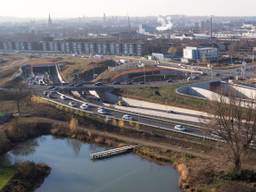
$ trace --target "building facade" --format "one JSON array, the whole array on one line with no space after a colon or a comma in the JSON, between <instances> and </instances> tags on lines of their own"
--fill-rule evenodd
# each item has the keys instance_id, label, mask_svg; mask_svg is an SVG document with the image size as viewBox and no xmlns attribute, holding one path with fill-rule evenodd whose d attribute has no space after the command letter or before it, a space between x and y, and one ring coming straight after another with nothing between
<instances>
[{"instance_id":1,"label":"building facade","mask_svg":"<svg viewBox=\"0 0 256 192\"><path fill-rule=\"evenodd\" d=\"M218 58L218 49L213 47L205 47L201 48L195 47L187 47L183 49L183 60L184 62L195 61L201 61L205 60L210 61L216 61Z\"/></svg>"},{"instance_id":2,"label":"building facade","mask_svg":"<svg viewBox=\"0 0 256 192\"><path fill-rule=\"evenodd\" d=\"M86 40L62 40L44 41L32 42L10 41L0 41L0 50L7 51L41 52L58 53L72 54L99 55L114 55L137 56L142 56L145 52L144 46L145 42L138 40L139 41L133 40L105 40L90 39Z\"/></svg>"}]
</instances>

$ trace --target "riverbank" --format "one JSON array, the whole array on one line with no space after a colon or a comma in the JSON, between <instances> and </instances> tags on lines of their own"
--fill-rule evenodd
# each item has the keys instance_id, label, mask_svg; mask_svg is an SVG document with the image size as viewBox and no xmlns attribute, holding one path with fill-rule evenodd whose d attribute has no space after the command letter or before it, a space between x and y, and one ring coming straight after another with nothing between
<instances>
[{"instance_id":1,"label":"riverbank","mask_svg":"<svg viewBox=\"0 0 256 192\"><path fill-rule=\"evenodd\" d=\"M50 169L51 168L44 164L36 164L32 162L23 162L10 167L5 169L5 171L8 171L8 182L4 183L0 189L1 192L32 192L43 183L45 178L50 174Z\"/></svg>"},{"instance_id":2,"label":"riverbank","mask_svg":"<svg viewBox=\"0 0 256 192\"><path fill-rule=\"evenodd\" d=\"M8 151L13 147L23 141L43 135L52 135L56 137L74 138L86 143L94 143L98 145L112 147L117 147L129 144L137 144L142 146L136 149L135 153L146 159L154 160L159 163L166 163L176 167L180 174L180 188L184 191L211 191L209 190L218 191L228 191L222 189L235 183L236 185L246 187L249 191L255 189L254 183L238 182L222 177L228 174L229 168L229 163L225 162L222 164L219 159L217 161L217 154L213 154L205 155L190 151L186 154L186 149L178 148L167 143L155 142L153 140L149 140L150 136L146 135L143 133L138 132L136 137L135 133L128 135L121 128L122 133L104 130L104 125L94 125L98 128L93 127L93 125L89 124L85 127L79 127L69 126L70 122L55 121L57 120L42 118L32 117L30 118L23 118L15 119L11 122L5 125L1 130L2 131L1 136L2 140L1 149L1 154L2 154ZM225 163L225 167L223 167L224 163Z\"/></svg>"}]
</instances>

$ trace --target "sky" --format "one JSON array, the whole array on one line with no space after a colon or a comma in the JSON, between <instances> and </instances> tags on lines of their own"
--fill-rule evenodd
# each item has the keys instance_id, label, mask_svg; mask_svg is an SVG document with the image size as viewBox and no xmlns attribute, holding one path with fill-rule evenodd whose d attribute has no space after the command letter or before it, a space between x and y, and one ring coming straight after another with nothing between
<instances>
[{"instance_id":1,"label":"sky","mask_svg":"<svg viewBox=\"0 0 256 192\"><path fill-rule=\"evenodd\" d=\"M256 9L256 0L0 0L0 16L28 17L37 18L48 17L49 12L54 17L66 17L99 16L103 16L103 12L110 16L147 16L170 15L176 15L174 14L185 15L207 16L211 15L220 16L256 16L255 7Z\"/></svg>"}]
</instances>

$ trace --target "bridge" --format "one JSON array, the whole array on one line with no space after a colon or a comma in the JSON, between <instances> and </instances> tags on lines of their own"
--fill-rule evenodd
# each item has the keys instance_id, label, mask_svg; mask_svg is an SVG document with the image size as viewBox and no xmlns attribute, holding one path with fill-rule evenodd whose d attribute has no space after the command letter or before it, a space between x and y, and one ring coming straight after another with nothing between
<instances>
[{"instance_id":1,"label":"bridge","mask_svg":"<svg viewBox=\"0 0 256 192\"><path fill-rule=\"evenodd\" d=\"M122 154L128 152L132 150L137 146L135 145L130 145L126 146L118 148L108 150L100 152L98 152L90 154L90 158L93 160L101 159L106 158L107 158L117 155Z\"/></svg>"}]
</instances>

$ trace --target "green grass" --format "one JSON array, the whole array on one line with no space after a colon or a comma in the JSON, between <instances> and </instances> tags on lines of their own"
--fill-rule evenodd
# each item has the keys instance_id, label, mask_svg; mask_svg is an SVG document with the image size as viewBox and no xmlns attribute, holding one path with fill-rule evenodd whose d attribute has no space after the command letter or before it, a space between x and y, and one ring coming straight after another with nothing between
<instances>
[{"instance_id":1,"label":"green grass","mask_svg":"<svg viewBox=\"0 0 256 192\"><path fill-rule=\"evenodd\" d=\"M6 168L1 169L0 167L0 190L2 190L8 183L13 177L14 176L16 172L15 167L6 167L8 168Z\"/></svg>"},{"instance_id":2,"label":"green grass","mask_svg":"<svg viewBox=\"0 0 256 192\"><path fill-rule=\"evenodd\" d=\"M120 93L124 96L126 96L134 98L146 100L152 102L169 105L171 105L193 109L203 110L204 111L208 109L206 109L207 103L207 101L190 97L186 96L182 96L177 94L176 91L177 88L182 86L185 84L178 84L174 85L170 85L159 87L147 87L129 88L125 88L120 90Z\"/></svg>"}]
</instances>

